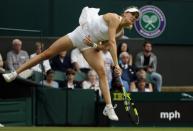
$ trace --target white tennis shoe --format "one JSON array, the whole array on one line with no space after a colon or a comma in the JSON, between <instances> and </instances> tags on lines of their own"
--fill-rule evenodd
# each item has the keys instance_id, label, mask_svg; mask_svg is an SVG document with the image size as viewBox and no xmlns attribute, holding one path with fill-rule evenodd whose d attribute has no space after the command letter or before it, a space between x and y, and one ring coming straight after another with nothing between
<instances>
[{"instance_id":1,"label":"white tennis shoe","mask_svg":"<svg viewBox=\"0 0 193 131\"><path fill-rule=\"evenodd\" d=\"M106 105L103 111L103 115L106 116L108 116L109 119L114 121L118 121L119 119L114 110L114 106L113 108L112 104L107 104L109 105Z\"/></svg>"},{"instance_id":2,"label":"white tennis shoe","mask_svg":"<svg viewBox=\"0 0 193 131\"><path fill-rule=\"evenodd\" d=\"M17 73L18 72L14 71L10 73L6 73L2 75L4 78L6 82L11 82L16 79L17 75Z\"/></svg>"},{"instance_id":3,"label":"white tennis shoe","mask_svg":"<svg viewBox=\"0 0 193 131\"><path fill-rule=\"evenodd\" d=\"M4 125L0 123L0 127L4 127Z\"/></svg>"}]
</instances>

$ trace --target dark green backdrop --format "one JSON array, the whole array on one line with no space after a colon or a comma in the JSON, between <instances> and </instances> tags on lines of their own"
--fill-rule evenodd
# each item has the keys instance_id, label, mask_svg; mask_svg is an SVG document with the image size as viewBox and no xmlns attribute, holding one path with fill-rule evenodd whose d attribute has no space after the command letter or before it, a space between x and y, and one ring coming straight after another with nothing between
<instances>
[{"instance_id":1,"label":"dark green backdrop","mask_svg":"<svg viewBox=\"0 0 193 131\"><path fill-rule=\"evenodd\" d=\"M78 24L78 20L81 10L84 6L97 7L101 8L100 14L108 12L114 12L119 13L126 7L131 5L135 5L140 7L149 4L157 6L163 11L165 15L167 20L167 24L166 29L163 34L159 37L153 40L154 43L169 44L193 44L193 36L192 38L193 30L192 32L193 27L192 23L193 23L193 0L1 0L0 9L0 27L21 28L42 30L44 36L60 36L65 34L73 30ZM0 31L0 35L38 35L40 34L28 33L10 32ZM126 35L130 37L140 37L136 32L134 28L131 32L126 31Z\"/></svg>"}]
</instances>

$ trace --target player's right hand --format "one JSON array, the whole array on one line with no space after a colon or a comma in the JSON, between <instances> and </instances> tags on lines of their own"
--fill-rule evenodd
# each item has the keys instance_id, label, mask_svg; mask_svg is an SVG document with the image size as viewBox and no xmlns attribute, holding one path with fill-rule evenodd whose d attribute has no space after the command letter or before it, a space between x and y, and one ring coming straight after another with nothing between
<instances>
[{"instance_id":1,"label":"player's right hand","mask_svg":"<svg viewBox=\"0 0 193 131\"><path fill-rule=\"evenodd\" d=\"M85 37L83 40L84 43L88 46L92 46L92 40L90 36L90 35L86 36Z\"/></svg>"}]
</instances>

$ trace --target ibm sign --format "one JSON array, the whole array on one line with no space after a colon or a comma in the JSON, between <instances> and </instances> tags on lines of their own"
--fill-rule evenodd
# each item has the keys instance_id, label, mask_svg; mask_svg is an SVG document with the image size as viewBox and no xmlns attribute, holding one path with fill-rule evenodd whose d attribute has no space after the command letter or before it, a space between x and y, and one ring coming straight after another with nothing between
<instances>
[{"instance_id":1,"label":"ibm sign","mask_svg":"<svg viewBox=\"0 0 193 131\"><path fill-rule=\"evenodd\" d=\"M147 125L152 126L192 126L193 124L193 100L184 100L180 99L182 100L175 100L177 101L171 100L163 100L165 101L158 100L160 101L144 100L136 101L135 104L138 110L139 115L140 119L140 125L143 126ZM115 109L120 120L117 123L117 125L133 125L127 120L131 120L130 119L127 113L125 112L122 99L122 95L118 93L114 93L113 96L114 96L113 101L114 99L114 104L117 104L117 108Z\"/></svg>"}]
</instances>

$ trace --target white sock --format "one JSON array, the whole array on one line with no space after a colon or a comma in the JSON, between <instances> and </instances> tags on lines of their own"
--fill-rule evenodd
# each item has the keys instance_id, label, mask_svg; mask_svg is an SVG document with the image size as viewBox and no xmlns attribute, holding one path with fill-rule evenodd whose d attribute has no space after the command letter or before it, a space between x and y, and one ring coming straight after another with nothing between
<instances>
[{"instance_id":1,"label":"white sock","mask_svg":"<svg viewBox=\"0 0 193 131\"><path fill-rule=\"evenodd\" d=\"M107 109L108 108L113 107L112 104L106 104Z\"/></svg>"},{"instance_id":2,"label":"white sock","mask_svg":"<svg viewBox=\"0 0 193 131\"><path fill-rule=\"evenodd\" d=\"M13 72L15 73L13 74L18 75L16 71Z\"/></svg>"}]
</instances>

